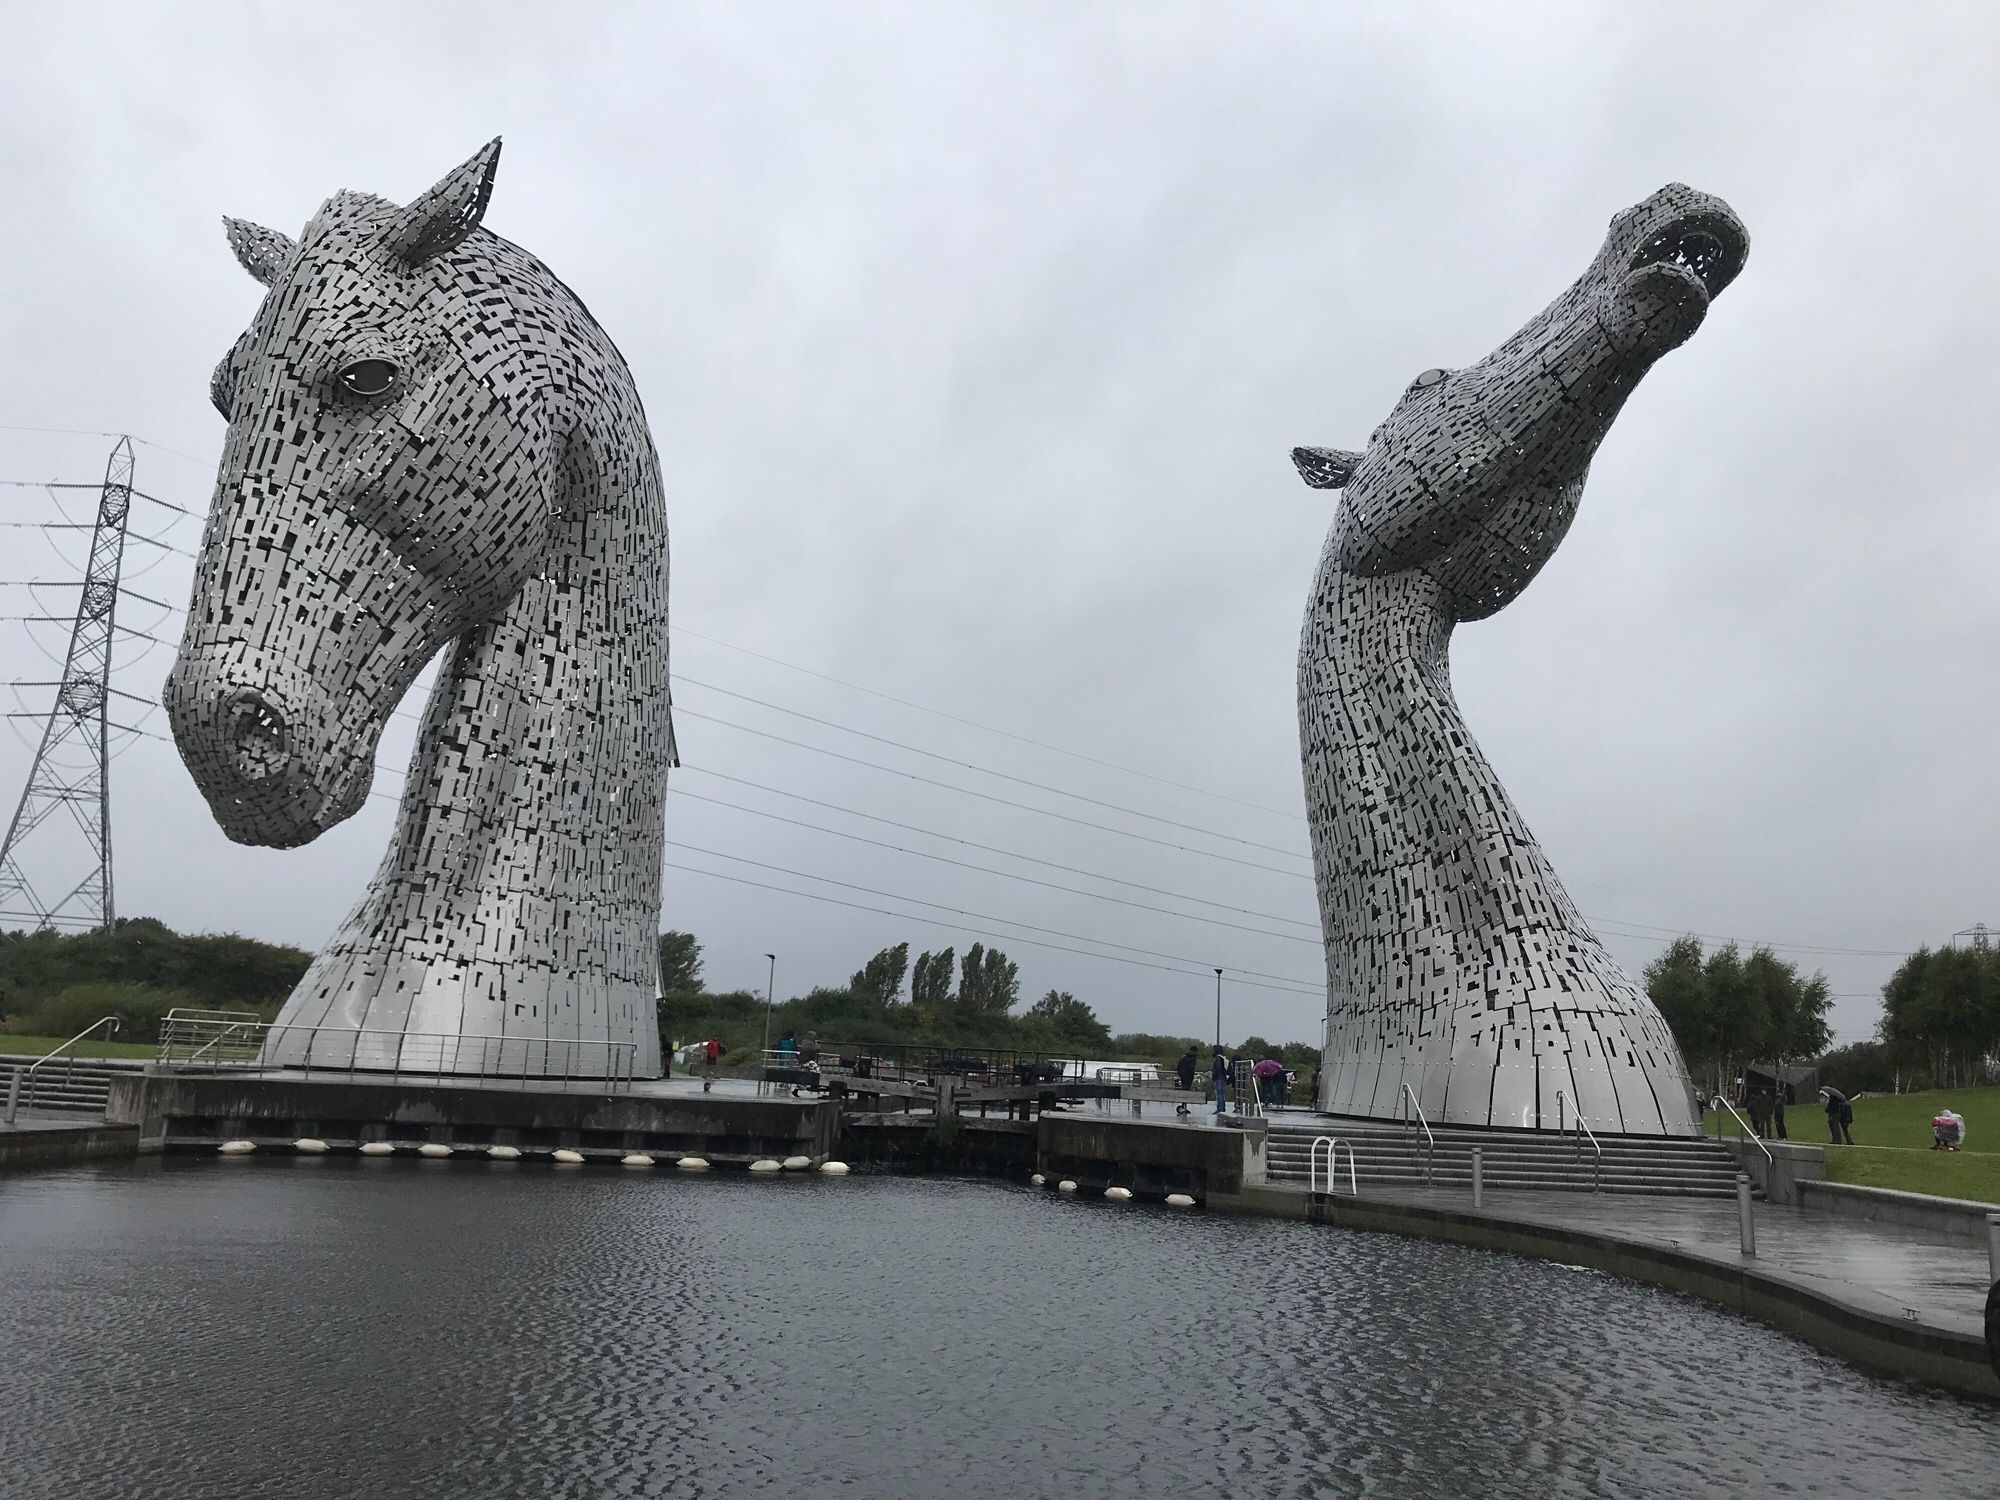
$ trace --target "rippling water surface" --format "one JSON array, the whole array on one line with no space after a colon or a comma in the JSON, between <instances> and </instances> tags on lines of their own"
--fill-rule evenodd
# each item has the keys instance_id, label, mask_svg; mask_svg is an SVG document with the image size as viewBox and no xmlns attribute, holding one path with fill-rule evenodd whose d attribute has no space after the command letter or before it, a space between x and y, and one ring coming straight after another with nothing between
<instances>
[{"instance_id":1,"label":"rippling water surface","mask_svg":"<svg viewBox=\"0 0 2000 1500\"><path fill-rule=\"evenodd\" d=\"M1990 1496L2000 1492L2000 1413L1856 1372L1801 1343L1689 1300L1557 1266L1383 1236L1081 1200L993 1183L875 1177L771 1181L478 1162L172 1159L0 1179L0 1493L8 1497L302 1497L306 1500L847 1494L875 1497L1808 1495Z\"/></svg>"}]
</instances>

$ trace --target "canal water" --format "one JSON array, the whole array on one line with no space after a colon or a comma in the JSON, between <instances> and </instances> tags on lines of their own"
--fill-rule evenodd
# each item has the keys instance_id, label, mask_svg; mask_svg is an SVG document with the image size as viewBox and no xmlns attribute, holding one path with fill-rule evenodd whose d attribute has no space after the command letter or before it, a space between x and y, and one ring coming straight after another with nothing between
<instances>
[{"instance_id":1,"label":"canal water","mask_svg":"<svg viewBox=\"0 0 2000 1500\"><path fill-rule=\"evenodd\" d=\"M2000 1412L1856 1371L1798 1341L1695 1302L1591 1272L1391 1237L1057 1196L1020 1185L876 1176L774 1180L491 1162L176 1158L0 1177L0 1495L185 1500L848 1495L864 1497L1503 1497L1891 1494L1950 1500L2000 1491Z\"/></svg>"}]
</instances>

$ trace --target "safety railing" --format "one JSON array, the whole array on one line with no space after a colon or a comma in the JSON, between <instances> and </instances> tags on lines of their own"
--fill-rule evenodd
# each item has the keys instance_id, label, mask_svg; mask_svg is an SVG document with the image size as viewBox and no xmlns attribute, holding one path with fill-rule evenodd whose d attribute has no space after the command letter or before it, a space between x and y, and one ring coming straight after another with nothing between
<instances>
[{"instance_id":1,"label":"safety railing","mask_svg":"<svg viewBox=\"0 0 2000 1500\"><path fill-rule=\"evenodd\" d=\"M618 1090L629 1087L635 1076L638 1043L584 1038L550 1038L515 1035L409 1032L390 1029L268 1023L216 1016L185 1015L163 1019L158 1064L175 1069L237 1069L254 1066L313 1074L385 1074L392 1078L432 1076L440 1083L458 1078L526 1079L588 1083Z\"/></svg>"},{"instance_id":2,"label":"safety railing","mask_svg":"<svg viewBox=\"0 0 2000 1500\"><path fill-rule=\"evenodd\" d=\"M1424 1167L1426 1184L1432 1183L1435 1148L1435 1139L1420 1104L1409 1084L1405 1083L1401 1085L1398 1103L1399 1115L1404 1125L1406 1138L1409 1134L1414 1110L1414 1123L1421 1125L1426 1141L1426 1149Z\"/></svg>"},{"instance_id":3,"label":"safety railing","mask_svg":"<svg viewBox=\"0 0 2000 1500\"><path fill-rule=\"evenodd\" d=\"M17 1068L10 1077L5 1114L5 1123L14 1124L23 1093L32 1094L35 1074L58 1057L66 1057L69 1066L70 1082L74 1082L75 1055L68 1050L103 1027L108 1035L118 1031L120 1023L118 1016L107 1014L25 1068Z\"/></svg>"},{"instance_id":4,"label":"safety railing","mask_svg":"<svg viewBox=\"0 0 2000 1500\"><path fill-rule=\"evenodd\" d=\"M1341 1139L1322 1136L1313 1141L1309 1154L1309 1192L1333 1192L1340 1150L1346 1148L1349 1168L1351 1194L1358 1196L1357 1156L1354 1145ZM1319 1185L1319 1164L1323 1147L1325 1152L1326 1170L1326 1185L1323 1190Z\"/></svg>"},{"instance_id":5,"label":"safety railing","mask_svg":"<svg viewBox=\"0 0 2000 1500\"><path fill-rule=\"evenodd\" d=\"M1718 1108L1716 1135L1718 1142L1722 1139L1722 1122L1720 1112L1724 1110L1738 1122L1740 1133L1754 1143L1766 1158L1767 1164L1774 1163L1774 1158L1768 1147L1749 1124L1727 1099L1718 1094L1712 1101Z\"/></svg>"},{"instance_id":6,"label":"safety railing","mask_svg":"<svg viewBox=\"0 0 2000 1500\"><path fill-rule=\"evenodd\" d=\"M161 1020L155 1062L176 1065L191 1063L246 1066L258 1063L266 1023L256 1012L244 1010L221 1010L174 1007Z\"/></svg>"},{"instance_id":7,"label":"safety railing","mask_svg":"<svg viewBox=\"0 0 2000 1500\"><path fill-rule=\"evenodd\" d=\"M1583 1141L1587 1137L1594 1152L1593 1193L1600 1191L1603 1156L1602 1147L1584 1118L1581 1108L1568 1098L1565 1091L1557 1090L1559 1120L1559 1131L1566 1128L1565 1116L1568 1109L1574 1107L1578 1110L1574 1131L1577 1143L1572 1159L1580 1161Z\"/></svg>"},{"instance_id":8,"label":"safety railing","mask_svg":"<svg viewBox=\"0 0 2000 1500\"><path fill-rule=\"evenodd\" d=\"M1253 1061L1239 1058L1232 1064L1232 1081L1237 1114L1248 1117L1258 1117L1264 1114L1261 1086L1262 1081L1255 1076Z\"/></svg>"}]
</instances>

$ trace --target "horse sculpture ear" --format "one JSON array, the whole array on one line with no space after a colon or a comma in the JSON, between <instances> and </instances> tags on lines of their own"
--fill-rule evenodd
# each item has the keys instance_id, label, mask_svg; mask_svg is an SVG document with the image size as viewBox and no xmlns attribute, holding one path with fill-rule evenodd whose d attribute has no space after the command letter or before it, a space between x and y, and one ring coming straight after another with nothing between
<instances>
[{"instance_id":1,"label":"horse sculpture ear","mask_svg":"<svg viewBox=\"0 0 2000 1500\"><path fill-rule=\"evenodd\" d=\"M274 284L296 253L296 243L284 234L247 221L225 216L223 221L230 246L241 266L258 281L267 286Z\"/></svg>"},{"instance_id":2,"label":"horse sculpture ear","mask_svg":"<svg viewBox=\"0 0 2000 1500\"><path fill-rule=\"evenodd\" d=\"M457 247L479 226L489 201L502 141L496 137L400 212L388 233L387 245L392 254L414 268Z\"/></svg>"},{"instance_id":3,"label":"horse sculpture ear","mask_svg":"<svg viewBox=\"0 0 2000 1500\"><path fill-rule=\"evenodd\" d=\"M1291 453L1293 461L1306 483L1315 488L1341 488L1346 484L1360 461L1362 455L1350 451L1313 447L1295 447Z\"/></svg>"}]
</instances>

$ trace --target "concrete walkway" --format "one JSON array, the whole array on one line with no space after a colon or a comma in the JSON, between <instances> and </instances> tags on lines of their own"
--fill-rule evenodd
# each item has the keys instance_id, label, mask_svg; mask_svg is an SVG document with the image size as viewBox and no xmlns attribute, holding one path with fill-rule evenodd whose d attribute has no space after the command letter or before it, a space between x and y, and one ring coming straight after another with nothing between
<instances>
[{"instance_id":1,"label":"concrete walkway","mask_svg":"<svg viewBox=\"0 0 2000 1500\"><path fill-rule=\"evenodd\" d=\"M1984 1306L1990 1283L1985 1249L1901 1227L1759 1202L1753 1207L1757 1257L1751 1263L1741 1255L1737 1209L1733 1202L1570 1192L1487 1193L1482 1213L1512 1222L1588 1231L1670 1249L1734 1269L1751 1265L1768 1274L1779 1274L1842 1304L1982 1338ZM1405 1203L1469 1214L1474 1213L1465 1190L1379 1188L1363 1194L1370 1200Z\"/></svg>"}]
</instances>

